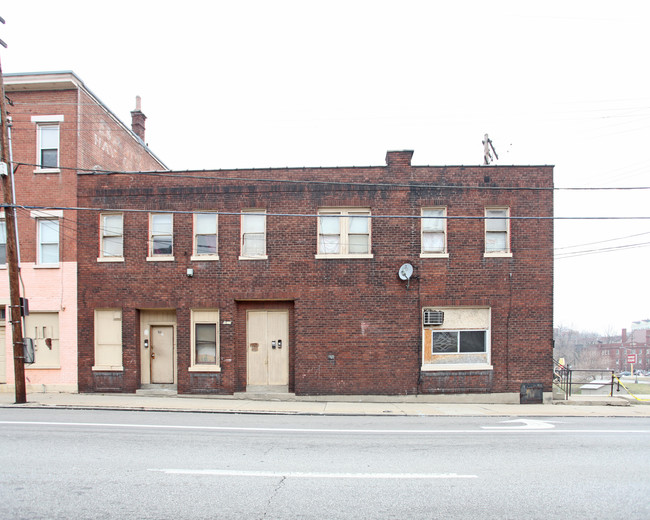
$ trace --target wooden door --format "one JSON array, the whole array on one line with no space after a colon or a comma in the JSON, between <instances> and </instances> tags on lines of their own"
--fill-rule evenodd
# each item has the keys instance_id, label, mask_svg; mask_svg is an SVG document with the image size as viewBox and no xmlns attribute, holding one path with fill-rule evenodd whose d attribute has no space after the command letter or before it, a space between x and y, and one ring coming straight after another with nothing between
<instances>
[{"instance_id":1,"label":"wooden door","mask_svg":"<svg viewBox=\"0 0 650 520\"><path fill-rule=\"evenodd\" d=\"M289 326L288 311L248 311L247 316L247 386L288 386L289 378Z\"/></svg>"},{"instance_id":2,"label":"wooden door","mask_svg":"<svg viewBox=\"0 0 650 520\"><path fill-rule=\"evenodd\" d=\"M158 384L174 384L174 349L173 326L151 326L151 345L150 349L151 361L151 383Z\"/></svg>"}]
</instances>

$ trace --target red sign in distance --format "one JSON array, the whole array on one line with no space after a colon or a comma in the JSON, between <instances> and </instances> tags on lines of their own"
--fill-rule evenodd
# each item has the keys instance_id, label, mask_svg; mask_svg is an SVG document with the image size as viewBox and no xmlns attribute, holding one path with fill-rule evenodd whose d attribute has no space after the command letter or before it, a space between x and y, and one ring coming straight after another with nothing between
<instances>
[{"instance_id":1,"label":"red sign in distance","mask_svg":"<svg viewBox=\"0 0 650 520\"><path fill-rule=\"evenodd\" d=\"M627 363L632 364L636 364L637 362L637 355L635 354L628 354L627 357Z\"/></svg>"}]
</instances>

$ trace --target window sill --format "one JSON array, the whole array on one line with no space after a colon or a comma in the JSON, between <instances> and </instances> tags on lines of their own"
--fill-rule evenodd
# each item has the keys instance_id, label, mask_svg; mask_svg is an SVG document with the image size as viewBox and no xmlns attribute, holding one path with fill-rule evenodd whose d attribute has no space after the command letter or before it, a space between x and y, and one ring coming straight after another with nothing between
<instances>
[{"instance_id":1,"label":"window sill","mask_svg":"<svg viewBox=\"0 0 650 520\"><path fill-rule=\"evenodd\" d=\"M265 255L261 255L263 256L239 256L239 260L267 260L269 256Z\"/></svg>"},{"instance_id":2,"label":"window sill","mask_svg":"<svg viewBox=\"0 0 650 520\"><path fill-rule=\"evenodd\" d=\"M173 256L148 256L146 259L147 262L171 262L175 261L175 257Z\"/></svg>"},{"instance_id":3,"label":"window sill","mask_svg":"<svg viewBox=\"0 0 650 520\"><path fill-rule=\"evenodd\" d=\"M221 370L220 366L215 366L193 365L189 367L188 368L188 372L204 372L208 373L221 372Z\"/></svg>"},{"instance_id":4,"label":"window sill","mask_svg":"<svg viewBox=\"0 0 650 520\"><path fill-rule=\"evenodd\" d=\"M317 259L369 259L374 258L374 255L371 253L369 254L316 254L315 257Z\"/></svg>"},{"instance_id":5,"label":"window sill","mask_svg":"<svg viewBox=\"0 0 650 520\"><path fill-rule=\"evenodd\" d=\"M44 365L38 366L40 365L31 364L33 365L25 365L25 370L39 370L43 369L50 370L58 370L61 368L58 364L57 366L53 365Z\"/></svg>"},{"instance_id":6,"label":"window sill","mask_svg":"<svg viewBox=\"0 0 650 520\"><path fill-rule=\"evenodd\" d=\"M58 269L60 268L60 264L38 264L33 266L34 269Z\"/></svg>"},{"instance_id":7,"label":"window sill","mask_svg":"<svg viewBox=\"0 0 650 520\"><path fill-rule=\"evenodd\" d=\"M424 252L420 254L420 258L449 258L449 253L424 253Z\"/></svg>"},{"instance_id":8,"label":"window sill","mask_svg":"<svg viewBox=\"0 0 650 520\"><path fill-rule=\"evenodd\" d=\"M190 259L192 261L217 261L219 260L219 256L217 255L192 255Z\"/></svg>"},{"instance_id":9,"label":"window sill","mask_svg":"<svg viewBox=\"0 0 650 520\"><path fill-rule=\"evenodd\" d=\"M125 369L121 366L109 366L100 365L96 366L93 366L92 369L93 372L123 372Z\"/></svg>"},{"instance_id":10,"label":"window sill","mask_svg":"<svg viewBox=\"0 0 650 520\"><path fill-rule=\"evenodd\" d=\"M484 258L512 258L513 256L512 252L485 252L484 254Z\"/></svg>"},{"instance_id":11,"label":"window sill","mask_svg":"<svg viewBox=\"0 0 650 520\"><path fill-rule=\"evenodd\" d=\"M36 174L58 174L62 171L58 168L36 168L33 173Z\"/></svg>"},{"instance_id":12,"label":"window sill","mask_svg":"<svg viewBox=\"0 0 650 520\"><path fill-rule=\"evenodd\" d=\"M493 370L493 366L488 364L480 363L464 363L460 364L425 364L421 366L421 371L426 372L449 371L472 371L489 370Z\"/></svg>"},{"instance_id":13,"label":"window sill","mask_svg":"<svg viewBox=\"0 0 650 520\"><path fill-rule=\"evenodd\" d=\"M119 262L123 262L125 261L124 257L98 257L96 262L114 263Z\"/></svg>"}]
</instances>

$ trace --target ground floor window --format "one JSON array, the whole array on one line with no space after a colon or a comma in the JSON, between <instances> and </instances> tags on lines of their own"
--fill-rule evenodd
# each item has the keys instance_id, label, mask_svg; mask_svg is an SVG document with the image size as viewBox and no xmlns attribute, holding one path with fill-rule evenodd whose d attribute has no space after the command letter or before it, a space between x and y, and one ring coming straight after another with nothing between
<instances>
[{"instance_id":1,"label":"ground floor window","mask_svg":"<svg viewBox=\"0 0 650 520\"><path fill-rule=\"evenodd\" d=\"M491 369L490 360L490 308L424 308L423 313L423 370L454 370Z\"/></svg>"},{"instance_id":2,"label":"ground floor window","mask_svg":"<svg viewBox=\"0 0 650 520\"><path fill-rule=\"evenodd\" d=\"M31 337L34 341L34 363L27 366L29 368L60 368L59 339L59 316L57 312L31 312L25 319L25 337Z\"/></svg>"},{"instance_id":3,"label":"ground floor window","mask_svg":"<svg viewBox=\"0 0 650 520\"><path fill-rule=\"evenodd\" d=\"M94 363L93 370L123 370L122 359L122 313L121 309L96 309L94 319Z\"/></svg>"},{"instance_id":4,"label":"ground floor window","mask_svg":"<svg viewBox=\"0 0 650 520\"><path fill-rule=\"evenodd\" d=\"M202 310L192 310L192 329L191 337L192 349L191 364L190 371L220 371L219 336L219 311L214 309Z\"/></svg>"}]
</instances>

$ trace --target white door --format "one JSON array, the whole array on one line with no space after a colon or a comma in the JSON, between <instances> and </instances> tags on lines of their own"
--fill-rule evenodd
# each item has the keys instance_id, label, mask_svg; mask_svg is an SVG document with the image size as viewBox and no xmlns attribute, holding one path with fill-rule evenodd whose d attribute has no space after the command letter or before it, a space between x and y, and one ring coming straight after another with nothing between
<instances>
[{"instance_id":1,"label":"white door","mask_svg":"<svg viewBox=\"0 0 650 520\"><path fill-rule=\"evenodd\" d=\"M288 334L289 320L287 311L248 311L247 316L247 386L288 386L289 380L289 339Z\"/></svg>"},{"instance_id":2,"label":"white door","mask_svg":"<svg viewBox=\"0 0 650 520\"><path fill-rule=\"evenodd\" d=\"M151 344L150 348L151 364L151 383L164 384L174 384L174 349L173 326L151 326Z\"/></svg>"}]
</instances>

